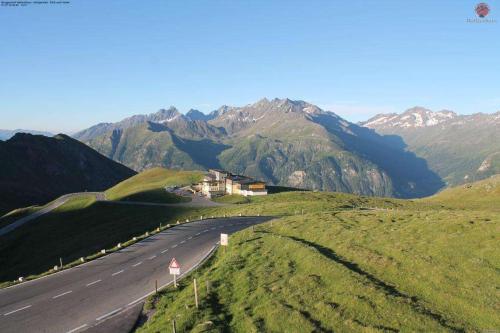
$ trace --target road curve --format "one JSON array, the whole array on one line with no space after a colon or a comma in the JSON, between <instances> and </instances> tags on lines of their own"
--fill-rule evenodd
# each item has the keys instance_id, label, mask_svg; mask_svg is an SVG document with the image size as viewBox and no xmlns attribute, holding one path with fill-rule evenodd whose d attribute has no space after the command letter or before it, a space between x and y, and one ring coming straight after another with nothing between
<instances>
[{"instance_id":1,"label":"road curve","mask_svg":"<svg viewBox=\"0 0 500 333\"><path fill-rule=\"evenodd\" d=\"M48 213L66 203L71 198L90 195L95 197L97 201L107 201L105 192L79 192L64 195L51 202L41 209L10 224L4 227L0 228L0 236L12 231L25 224L43 215ZM109 203L127 205L141 205L152 206L175 207L189 207L193 208L200 207L209 207L224 206L225 204L214 202L204 197L197 195L190 196L191 201L178 203L156 203L132 201L108 201Z\"/></svg>"},{"instance_id":2,"label":"road curve","mask_svg":"<svg viewBox=\"0 0 500 333\"><path fill-rule=\"evenodd\" d=\"M64 195L56 199L39 210L12 223L0 229L0 236L1 236L43 215L48 213L66 203L70 199L75 197L84 196L95 196L96 200L105 201L105 196L104 192L81 192L79 193L73 193Z\"/></svg>"},{"instance_id":3,"label":"road curve","mask_svg":"<svg viewBox=\"0 0 500 333\"><path fill-rule=\"evenodd\" d=\"M268 221L271 217L234 217L222 219L209 219L175 226L119 251L74 268L8 288L0 290L0 332L79 332L102 323L109 317L143 301L144 297L155 289L155 279L160 287L169 283L173 280L168 273L168 265L173 256L181 263L181 274L196 266L214 247L220 238L220 233L232 233L243 229L251 225Z\"/></svg>"}]
</instances>

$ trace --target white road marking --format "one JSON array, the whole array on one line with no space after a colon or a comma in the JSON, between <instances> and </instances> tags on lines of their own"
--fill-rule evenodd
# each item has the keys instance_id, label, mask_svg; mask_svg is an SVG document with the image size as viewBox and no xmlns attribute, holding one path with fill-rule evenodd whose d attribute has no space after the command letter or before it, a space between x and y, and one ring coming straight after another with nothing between
<instances>
[{"instance_id":1,"label":"white road marking","mask_svg":"<svg viewBox=\"0 0 500 333\"><path fill-rule=\"evenodd\" d=\"M153 255L147 259L151 260L157 257L156 255Z\"/></svg>"},{"instance_id":2,"label":"white road marking","mask_svg":"<svg viewBox=\"0 0 500 333\"><path fill-rule=\"evenodd\" d=\"M210 230L206 229L202 232L208 232Z\"/></svg>"},{"instance_id":3,"label":"white road marking","mask_svg":"<svg viewBox=\"0 0 500 333\"><path fill-rule=\"evenodd\" d=\"M92 285L102 281L100 278L99 280L97 280L87 284L86 286L88 287Z\"/></svg>"},{"instance_id":4,"label":"white road marking","mask_svg":"<svg viewBox=\"0 0 500 333\"><path fill-rule=\"evenodd\" d=\"M200 232L194 235L198 236L202 233Z\"/></svg>"},{"instance_id":5,"label":"white road marking","mask_svg":"<svg viewBox=\"0 0 500 333\"><path fill-rule=\"evenodd\" d=\"M164 249L166 250L161 251L162 254L168 251L168 249Z\"/></svg>"},{"instance_id":6,"label":"white road marking","mask_svg":"<svg viewBox=\"0 0 500 333\"><path fill-rule=\"evenodd\" d=\"M52 297L53 299L57 299L57 298L61 297L70 293L72 293L72 291L68 291L63 293L62 293L58 295Z\"/></svg>"},{"instance_id":7,"label":"white road marking","mask_svg":"<svg viewBox=\"0 0 500 333\"><path fill-rule=\"evenodd\" d=\"M82 325L67 332L68 333L73 333L84 328L88 326L89 325L86 324Z\"/></svg>"},{"instance_id":8,"label":"white road marking","mask_svg":"<svg viewBox=\"0 0 500 333\"><path fill-rule=\"evenodd\" d=\"M17 312L20 311L24 310L31 307L31 305L29 305L22 308L19 308L19 309L8 312L3 315L6 316Z\"/></svg>"},{"instance_id":9,"label":"white road marking","mask_svg":"<svg viewBox=\"0 0 500 333\"><path fill-rule=\"evenodd\" d=\"M215 230L216 228L217 227L212 227L211 230Z\"/></svg>"},{"instance_id":10,"label":"white road marking","mask_svg":"<svg viewBox=\"0 0 500 333\"><path fill-rule=\"evenodd\" d=\"M149 295L150 294L143 296L133 301L126 305L129 306L130 306L140 301L141 301Z\"/></svg>"},{"instance_id":11,"label":"white road marking","mask_svg":"<svg viewBox=\"0 0 500 333\"><path fill-rule=\"evenodd\" d=\"M96 321L100 321L102 319L112 315L120 311L123 308L119 308L117 309L112 311L104 315L97 318L96 317Z\"/></svg>"},{"instance_id":12,"label":"white road marking","mask_svg":"<svg viewBox=\"0 0 500 333\"><path fill-rule=\"evenodd\" d=\"M186 242L186 240L184 240L179 243L182 244Z\"/></svg>"},{"instance_id":13,"label":"white road marking","mask_svg":"<svg viewBox=\"0 0 500 333\"><path fill-rule=\"evenodd\" d=\"M176 244L171 247L173 248L177 247L177 245L179 244Z\"/></svg>"},{"instance_id":14,"label":"white road marking","mask_svg":"<svg viewBox=\"0 0 500 333\"><path fill-rule=\"evenodd\" d=\"M191 236L186 239L190 240L194 237Z\"/></svg>"},{"instance_id":15,"label":"white road marking","mask_svg":"<svg viewBox=\"0 0 500 333\"><path fill-rule=\"evenodd\" d=\"M137 263L131 266L136 267L142 264L142 261Z\"/></svg>"},{"instance_id":16,"label":"white road marking","mask_svg":"<svg viewBox=\"0 0 500 333\"><path fill-rule=\"evenodd\" d=\"M179 278L180 278L188 274L193 270L197 268L199 264L205 260L210 253L215 249L217 244L219 244L219 242L217 242L208 252L205 256L204 258L203 258L186 271L181 274ZM143 300L147 297L155 293L155 289L147 294L129 303L127 306L130 306L139 302ZM171 281L161 286L159 286L159 289L162 289L169 285L173 283L173 281Z\"/></svg>"},{"instance_id":17,"label":"white road marking","mask_svg":"<svg viewBox=\"0 0 500 333\"><path fill-rule=\"evenodd\" d=\"M124 272L124 270L120 270L120 271L113 273L112 276L115 276Z\"/></svg>"}]
</instances>

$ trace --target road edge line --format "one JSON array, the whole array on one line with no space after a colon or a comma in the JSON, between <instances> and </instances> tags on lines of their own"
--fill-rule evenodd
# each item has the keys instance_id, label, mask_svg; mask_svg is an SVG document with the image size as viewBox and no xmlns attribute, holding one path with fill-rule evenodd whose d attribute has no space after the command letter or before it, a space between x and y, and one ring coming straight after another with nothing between
<instances>
[{"instance_id":1,"label":"road edge line","mask_svg":"<svg viewBox=\"0 0 500 333\"><path fill-rule=\"evenodd\" d=\"M273 219L277 217L273 216L228 216L226 217L219 217L209 218L201 220L193 220L189 222L185 222L178 225L174 225L161 231L157 233L152 234L144 238L137 242L131 244L118 250L105 254L107 255L100 256L85 262L68 268L49 273L43 276L28 280L8 286L0 288L0 290L4 290L17 287L23 286L28 284L31 282L39 280L62 273L69 271L76 268L84 267L84 266L94 262L96 260L112 255L121 251L133 245L138 244L153 236L158 235L173 228L187 224L205 221L218 219L239 218L268 218Z\"/></svg>"}]
</instances>

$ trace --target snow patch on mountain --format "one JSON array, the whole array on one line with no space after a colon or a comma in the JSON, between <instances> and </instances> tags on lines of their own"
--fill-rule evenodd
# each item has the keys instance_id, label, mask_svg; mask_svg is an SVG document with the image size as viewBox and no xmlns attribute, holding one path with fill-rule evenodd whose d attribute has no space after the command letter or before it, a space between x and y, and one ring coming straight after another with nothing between
<instances>
[{"instance_id":1,"label":"snow patch on mountain","mask_svg":"<svg viewBox=\"0 0 500 333\"><path fill-rule=\"evenodd\" d=\"M453 111L444 110L436 112L420 107L414 107L401 114L379 114L365 122L361 123L364 127L377 128L383 127L386 128L390 127L411 128L417 128L435 126L441 124L457 117L457 116Z\"/></svg>"}]
</instances>

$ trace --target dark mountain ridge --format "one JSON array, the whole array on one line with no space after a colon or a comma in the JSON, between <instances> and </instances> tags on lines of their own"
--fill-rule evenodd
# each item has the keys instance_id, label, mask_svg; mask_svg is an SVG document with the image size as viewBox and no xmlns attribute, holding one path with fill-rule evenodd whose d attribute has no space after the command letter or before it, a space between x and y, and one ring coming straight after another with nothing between
<instances>
[{"instance_id":1,"label":"dark mountain ridge","mask_svg":"<svg viewBox=\"0 0 500 333\"><path fill-rule=\"evenodd\" d=\"M109 159L82 143L65 135L61 134L51 137L19 133L9 140L0 142L0 194L1 212L12 209L35 204L43 204L52 200L61 195L68 193L86 191L99 191L104 190L129 177L135 175L134 171L116 162Z\"/></svg>"},{"instance_id":2,"label":"dark mountain ridge","mask_svg":"<svg viewBox=\"0 0 500 333\"><path fill-rule=\"evenodd\" d=\"M27 133L31 134L48 136L49 137L53 136L53 134L49 132L45 131L32 130L24 129L18 129L12 130L0 129L0 140L7 140L14 136L17 133Z\"/></svg>"}]
</instances>

